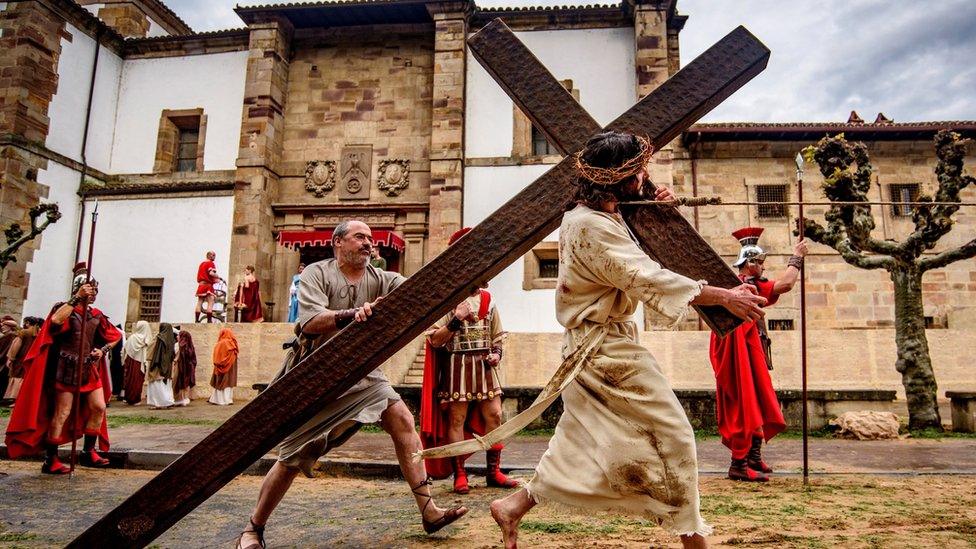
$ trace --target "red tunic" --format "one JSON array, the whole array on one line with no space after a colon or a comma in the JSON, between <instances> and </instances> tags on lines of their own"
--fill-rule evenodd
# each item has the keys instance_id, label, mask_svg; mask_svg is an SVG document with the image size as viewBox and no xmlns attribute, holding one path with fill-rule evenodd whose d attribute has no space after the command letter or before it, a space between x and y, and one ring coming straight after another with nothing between
<instances>
[{"instance_id":1,"label":"red tunic","mask_svg":"<svg viewBox=\"0 0 976 549\"><path fill-rule=\"evenodd\" d=\"M43 448L53 411L56 386L54 371L58 366L58 348L62 337L68 329L70 321L57 325L51 323L52 312L45 321L24 360L27 371L7 428L5 440L10 458L38 454ZM107 363L104 359L86 366L93 368L88 383L80 389L81 395L101 388L107 403L111 397L110 387L100 381L108 378ZM64 427L61 444L81 437L88 419L88 407L83 404L79 408L79 417L74 417L74 407ZM90 341L110 343L121 339L121 334L98 309L90 308L91 314L98 319L98 328ZM108 451L109 443L106 421L103 417L98 436L100 450ZM81 307L77 306L75 310L80 314Z\"/></svg>"},{"instance_id":2,"label":"red tunic","mask_svg":"<svg viewBox=\"0 0 976 549\"><path fill-rule=\"evenodd\" d=\"M213 285L219 278L210 274L211 270L216 271L216 266L214 262L209 260L205 260L199 266L197 276L198 287L196 295L200 297L204 297L214 293Z\"/></svg>"},{"instance_id":3,"label":"red tunic","mask_svg":"<svg viewBox=\"0 0 976 549\"><path fill-rule=\"evenodd\" d=\"M440 370L450 367L450 356L444 349L434 348L427 341L425 349L425 364L421 396L420 421L422 446L426 449L441 446L448 443L447 439L449 403L439 403L436 394ZM434 479L444 479L452 474L451 458L425 459L426 473ZM464 439L470 439L475 434L483 437L486 433L483 416L479 413L469 414L464 427ZM491 297L487 291L481 290L486 299L482 299L478 314L478 318L483 318L489 313ZM465 460L470 454L461 457Z\"/></svg>"},{"instance_id":4,"label":"red tunic","mask_svg":"<svg viewBox=\"0 0 976 549\"><path fill-rule=\"evenodd\" d=\"M756 323L748 320L722 339L712 332L710 346L710 358L717 381L716 403L718 430L724 444L731 449L733 458L741 459L746 456L754 433L761 428L767 441L785 429L785 421L771 381L763 348ZM773 292L774 282L763 279L755 282L759 295L767 299L767 306L773 305L779 297Z\"/></svg>"}]
</instances>

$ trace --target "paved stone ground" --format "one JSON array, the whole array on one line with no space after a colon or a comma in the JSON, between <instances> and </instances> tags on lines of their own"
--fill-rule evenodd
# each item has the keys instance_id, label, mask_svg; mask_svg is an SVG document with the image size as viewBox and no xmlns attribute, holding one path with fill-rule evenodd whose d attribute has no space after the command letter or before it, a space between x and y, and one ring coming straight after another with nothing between
<instances>
[{"instance_id":1,"label":"paved stone ground","mask_svg":"<svg viewBox=\"0 0 976 549\"><path fill-rule=\"evenodd\" d=\"M834 474L868 472L922 473L976 473L976 438L906 439L887 441L860 441L813 437L809 443L810 468L812 472ZM241 408L240 404L224 407L209 405L204 401L196 400L189 407L166 410L150 410L145 406L129 406L114 402L109 411L110 419L115 426L110 428L113 450L140 450L146 452L185 452ZM395 460L391 439L382 432L361 432L329 455L331 461L394 464ZM546 449L548 437L520 436L510 441L503 457L503 465L507 468L532 470ZM794 437L776 437L768 444L765 453L768 462L782 473L798 473L802 465L802 441ZM717 437L707 437L698 441L699 467L704 473L719 473L727 470L729 453ZM473 467L484 466L484 454L475 454L468 462ZM4 429L9 418L0 418L0 429ZM146 421L185 422L177 423L146 424Z\"/></svg>"}]
</instances>

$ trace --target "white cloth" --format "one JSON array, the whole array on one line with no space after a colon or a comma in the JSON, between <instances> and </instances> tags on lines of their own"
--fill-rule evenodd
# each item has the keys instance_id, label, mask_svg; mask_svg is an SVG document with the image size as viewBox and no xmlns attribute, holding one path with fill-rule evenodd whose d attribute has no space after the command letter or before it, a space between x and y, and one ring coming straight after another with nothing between
<instances>
[{"instance_id":1,"label":"white cloth","mask_svg":"<svg viewBox=\"0 0 976 549\"><path fill-rule=\"evenodd\" d=\"M155 338L153 337L148 321L140 320L136 324L131 335L126 340L124 346L124 354L134 359L143 364L146 362L146 358L147 352L153 343ZM143 365L143 373L146 372Z\"/></svg>"},{"instance_id":2,"label":"white cloth","mask_svg":"<svg viewBox=\"0 0 976 549\"><path fill-rule=\"evenodd\" d=\"M219 405L229 405L233 404L233 387L229 387L221 390L215 388L208 400L209 403Z\"/></svg>"},{"instance_id":3,"label":"white cloth","mask_svg":"<svg viewBox=\"0 0 976 549\"><path fill-rule=\"evenodd\" d=\"M148 384L147 391L147 406L163 408L170 407L175 405L171 380L167 380L159 379Z\"/></svg>"}]
</instances>

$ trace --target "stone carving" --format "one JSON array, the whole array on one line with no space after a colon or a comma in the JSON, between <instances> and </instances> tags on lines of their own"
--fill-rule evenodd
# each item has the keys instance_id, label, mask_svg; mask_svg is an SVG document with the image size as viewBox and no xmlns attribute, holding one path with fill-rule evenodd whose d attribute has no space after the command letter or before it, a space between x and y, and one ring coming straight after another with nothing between
<instances>
[{"instance_id":1,"label":"stone carving","mask_svg":"<svg viewBox=\"0 0 976 549\"><path fill-rule=\"evenodd\" d=\"M368 199L370 195L372 156L372 145L352 145L343 148L340 163L341 185L339 189L339 199Z\"/></svg>"},{"instance_id":2,"label":"stone carving","mask_svg":"<svg viewBox=\"0 0 976 549\"><path fill-rule=\"evenodd\" d=\"M306 178L305 189L317 197L322 197L336 186L336 165L335 161L308 161L306 169Z\"/></svg>"},{"instance_id":3,"label":"stone carving","mask_svg":"<svg viewBox=\"0 0 976 549\"><path fill-rule=\"evenodd\" d=\"M391 197L397 196L408 187L409 181L409 171L410 161L405 159L390 159L379 162L378 188Z\"/></svg>"}]
</instances>

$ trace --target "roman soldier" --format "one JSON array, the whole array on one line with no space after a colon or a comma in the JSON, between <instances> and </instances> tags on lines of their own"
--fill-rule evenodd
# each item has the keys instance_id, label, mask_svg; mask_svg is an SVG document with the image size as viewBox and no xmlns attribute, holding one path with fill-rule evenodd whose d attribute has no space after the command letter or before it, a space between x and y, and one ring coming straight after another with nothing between
<instances>
[{"instance_id":1,"label":"roman soldier","mask_svg":"<svg viewBox=\"0 0 976 549\"><path fill-rule=\"evenodd\" d=\"M101 311L91 306L98 292L98 283L84 274L76 274L72 287L72 297L66 302L56 304L44 322L25 358L26 374L6 431L6 443L10 459L45 452L42 474L66 474L70 469L58 460L58 446L84 436L84 441L80 464L93 467L105 467L110 463L95 450L96 442L100 451L108 451L109 443L105 414L106 402L111 398L106 356L122 336ZM76 408L74 398L82 399Z\"/></svg>"},{"instance_id":2,"label":"roman soldier","mask_svg":"<svg viewBox=\"0 0 976 549\"><path fill-rule=\"evenodd\" d=\"M200 322L200 314L207 314L207 324L213 321L213 316L214 300L217 294L214 290L214 284L223 280L217 273L217 264L213 262L218 258L216 252L211 251L207 253L207 259L201 262L197 269L197 305L194 316L194 322ZM207 302L207 309L203 308L203 302Z\"/></svg>"},{"instance_id":3,"label":"roman soldier","mask_svg":"<svg viewBox=\"0 0 976 549\"><path fill-rule=\"evenodd\" d=\"M432 328L427 335L421 409L421 438L426 449L484 434L500 426L502 417L501 398L503 393L498 372L504 335L499 314L489 292L483 287L477 288L440 323ZM445 478L453 472L455 493L468 494L469 488L464 463L468 455L450 458L426 459L427 473L434 478ZM500 467L502 444L498 443L486 451L487 471L486 480L489 487L515 488L519 484L502 473ZM454 233L449 240L450 246L471 229L465 228Z\"/></svg>"},{"instance_id":4,"label":"roman soldier","mask_svg":"<svg viewBox=\"0 0 976 549\"><path fill-rule=\"evenodd\" d=\"M731 463L728 475L729 479L755 482L766 482L772 470L762 459L761 451L763 440L767 441L785 429L785 421L769 373L772 368L769 339L764 319L744 322L724 338L711 333L710 358L716 376L718 429L724 444L732 451ZM738 268L740 280L755 287L758 295L766 299L766 307L776 303L780 295L790 291L798 279L807 247L803 239L797 242L785 272L777 280L769 280L763 276L766 252L757 244L764 228L748 227L732 233L742 246L733 267Z\"/></svg>"}]
</instances>

